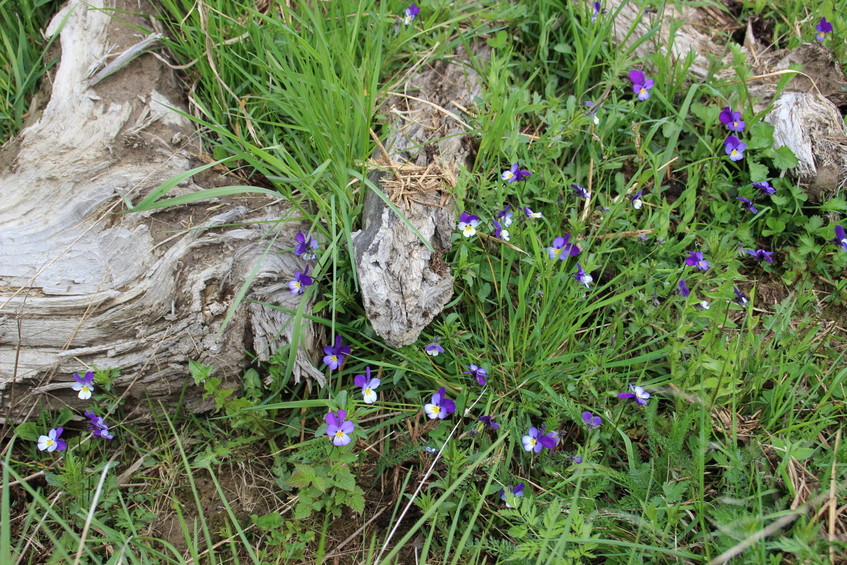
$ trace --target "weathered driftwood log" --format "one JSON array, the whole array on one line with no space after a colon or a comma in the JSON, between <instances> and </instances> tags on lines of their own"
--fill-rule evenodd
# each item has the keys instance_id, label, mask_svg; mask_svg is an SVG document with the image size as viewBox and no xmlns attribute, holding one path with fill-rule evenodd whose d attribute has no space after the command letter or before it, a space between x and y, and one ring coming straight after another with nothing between
<instances>
[{"instance_id":1,"label":"weathered driftwood log","mask_svg":"<svg viewBox=\"0 0 847 565\"><path fill-rule=\"evenodd\" d=\"M837 106L847 103L844 88L847 84L841 66L826 47L816 44L806 44L792 50L769 51L759 44L748 25L742 50L746 53L754 78L748 80L748 92L756 99L755 110L762 111L774 104L765 120L774 126L774 147L788 146L800 161L791 173L803 184L814 201L826 200L847 184L847 130ZM634 48L634 56L641 58L660 51L679 64L694 52L690 72L699 79L708 78L716 60L725 68L716 75L727 80L736 80L732 65L732 53L724 42L725 32L736 24L727 13L709 6L668 5L664 12L645 11L634 1L610 0L606 4L608 13L615 15L612 37L617 44L631 46L643 38L648 38ZM803 74L797 74L781 94L777 95L777 82L791 66L802 68Z\"/></svg>"},{"instance_id":2,"label":"weathered driftwood log","mask_svg":"<svg viewBox=\"0 0 847 565\"><path fill-rule=\"evenodd\" d=\"M455 231L456 217L451 194L459 169L472 165L472 145L466 134L468 127L460 116L482 92L479 77L460 53L455 59L431 63L408 79L401 90L385 106L391 108L388 127L390 131L383 148L378 148L373 164L378 170L369 177L401 212L405 218L432 247L432 252L396 213L374 191L369 191L365 199L362 230L354 234L357 269L365 310L376 332L391 347L401 347L415 342L423 329L441 311L453 293L453 278L441 257L450 247L450 236Z\"/></svg>"},{"instance_id":3,"label":"weathered driftwood log","mask_svg":"<svg viewBox=\"0 0 847 565\"><path fill-rule=\"evenodd\" d=\"M195 386L182 393L188 379L187 362L192 359L217 367L217 376L232 386L248 361L246 350L253 350L262 360L290 341L295 329L290 316L258 301L297 311L301 297L288 293L287 282L301 263L290 251L297 226L277 222L287 216L287 207L275 198L247 196L143 213L116 214L125 209L124 198L136 202L165 180L192 168L195 132L189 120L170 108L180 108L181 95L170 69L149 53L92 87L88 76L101 58L136 44L142 35L119 20L130 20L139 7L135 1L73 0L51 23L50 33L68 16L60 35L61 62L53 79L51 97L41 116L0 153L0 335L0 418L19 420L38 407L81 406L70 387L71 374L92 367L121 370L115 389L144 409L147 399L171 403L180 397L190 411L208 408ZM310 325L301 324L302 339L293 376L324 379L308 359L314 337ZM241 303L224 329L225 315L252 272L251 301ZM202 189L190 181L175 190L183 194ZM121 18L109 16L114 8Z\"/></svg>"}]
</instances>

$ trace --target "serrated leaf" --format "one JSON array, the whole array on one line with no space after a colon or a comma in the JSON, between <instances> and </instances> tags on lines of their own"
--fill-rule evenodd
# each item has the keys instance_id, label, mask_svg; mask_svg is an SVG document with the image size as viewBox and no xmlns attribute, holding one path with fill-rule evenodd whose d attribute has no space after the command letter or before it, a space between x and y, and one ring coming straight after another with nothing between
<instances>
[{"instance_id":1,"label":"serrated leaf","mask_svg":"<svg viewBox=\"0 0 847 565\"><path fill-rule=\"evenodd\" d=\"M294 518L298 520L303 520L307 518L311 515L312 511L312 503L311 499L307 499L301 498L295 507L294 514Z\"/></svg>"},{"instance_id":2,"label":"serrated leaf","mask_svg":"<svg viewBox=\"0 0 847 565\"><path fill-rule=\"evenodd\" d=\"M773 143L773 135L774 127L765 122L759 122L750 128L750 138L747 142L747 150L756 149L764 149L772 147Z\"/></svg>"},{"instance_id":3,"label":"serrated leaf","mask_svg":"<svg viewBox=\"0 0 847 565\"><path fill-rule=\"evenodd\" d=\"M825 203L821 206L821 210L826 211L843 211L847 210L847 203L844 199L839 197L836 197L831 199Z\"/></svg>"},{"instance_id":4,"label":"serrated leaf","mask_svg":"<svg viewBox=\"0 0 847 565\"><path fill-rule=\"evenodd\" d=\"M748 169L750 174L750 178L757 182L768 178L768 167L761 164L752 160L748 160Z\"/></svg>"},{"instance_id":5,"label":"serrated leaf","mask_svg":"<svg viewBox=\"0 0 847 565\"><path fill-rule=\"evenodd\" d=\"M797 167L799 162L793 151L787 146L784 145L772 151L772 160L775 167L781 170L785 170Z\"/></svg>"},{"instance_id":6,"label":"serrated leaf","mask_svg":"<svg viewBox=\"0 0 847 565\"><path fill-rule=\"evenodd\" d=\"M335 485L339 488L347 491L351 491L356 488L355 478L348 473L344 473L340 476L336 476L334 480Z\"/></svg>"},{"instance_id":7,"label":"serrated leaf","mask_svg":"<svg viewBox=\"0 0 847 565\"><path fill-rule=\"evenodd\" d=\"M15 432L18 437L24 440L29 441L36 441L40 436L39 430L34 422L26 422L21 424L15 428Z\"/></svg>"},{"instance_id":8,"label":"serrated leaf","mask_svg":"<svg viewBox=\"0 0 847 565\"><path fill-rule=\"evenodd\" d=\"M215 367L205 365L189 359L189 371L196 385L200 385L211 374Z\"/></svg>"},{"instance_id":9,"label":"serrated leaf","mask_svg":"<svg viewBox=\"0 0 847 565\"><path fill-rule=\"evenodd\" d=\"M315 477L314 469L308 466L302 465L297 465L290 478L285 482L290 485L299 488L306 488L314 481Z\"/></svg>"},{"instance_id":10,"label":"serrated leaf","mask_svg":"<svg viewBox=\"0 0 847 565\"><path fill-rule=\"evenodd\" d=\"M326 492L331 485L331 481L324 477L319 476L315 476L312 480L313 486L321 492Z\"/></svg>"}]
</instances>

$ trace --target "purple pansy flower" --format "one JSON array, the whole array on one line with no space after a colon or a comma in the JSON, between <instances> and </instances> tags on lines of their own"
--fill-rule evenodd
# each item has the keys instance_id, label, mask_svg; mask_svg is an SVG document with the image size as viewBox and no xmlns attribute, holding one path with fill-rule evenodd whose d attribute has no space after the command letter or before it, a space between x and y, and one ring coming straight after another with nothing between
<instances>
[{"instance_id":1,"label":"purple pansy flower","mask_svg":"<svg viewBox=\"0 0 847 565\"><path fill-rule=\"evenodd\" d=\"M479 224L479 217L475 215L466 213L463 212L460 216L460 220L458 226L459 229L464 236L469 238L476 235L476 228Z\"/></svg>"},{"instance_id":2,"label":"purple pansy flower","mask_svg":"<svg viewBox=\"0 0 847 565\"><path fill-rule=\"evenodd\" d=\"M569 242L571 234L567 233L564 237L558 237L554 239L552 246L548 247L548 254L550 259L559 259L563 260L569 257L574 257L580 254L580 248L574 243Z\"/></svg>"},{"instance_id":3,"label":"purple pansy flower","mask_svg":"<svg viewBox=\"0 0 847 565\"><path fill-rule=\"evenodd\" d=\"M487 370L474 364L472 364L467 366L469 370L462 373L465 374L469 374L476 378L477 381L480 386L484 386L486 384Z\"/></svg>"},{"instance_id":4,"label":"purple pansy flower","mask_svg":"<svg viewBox=\"0 0 847 565\"><path fill-rule=\"evenodd\" d=\"M482 422L489 425L492 429L499 429L501 426L495 422L494 421L495 416L482 416L478 418L478 421Z\"/></svg>"},{"instance_id":5,"label":"purple pansy flower","mask_svg":"<svg viewBox=\"0 0 847 565\"><path fill-rule=\"evenodd\" d=\"M527 170L521 170L518 163L513 163L509 170L503 171L501 174L501 180L511 183L523 180L531 176L531 173Z\"/></svg>"},{"instance_id":6,"label":"purple pansy flower","mask_svg":"<svg viewBox=\"0 0 847 565\"><path fill-rule=\"evenodd\" d=\"M680 294L682 296L687 298L690 294L690 289L688 288L685 280L680 280L678 283L678 290Z\"/></svg>"},{"instance_id":7,"label":"purple pansy flower","mask_svg":"<svg viewBox=\"0 0 847 565\"><path fill-rule=\"evenodd\" d=\"M424 410L427 416L431 419L443 419L455 412L456 408L455 402L447 397L445 392L445 388L441 387L432 397L430 402L424 406Z\"/></svg>"},{"instance_id":8,"label":"purple pansy flower","mask_svg":"<svg viewBox=\"0 0 847 565\"><path fill-rule=\"evenodd\" d=\"M590 411L586 411L582 413L581 417L583 421L589 430L600 427L602 423L602 417L595 415Z\"/></svg>"},{"instance_id":9,"label":"purple pansy flower","mask_svg":"<svg viewBox=\"0 0 847 565\"><path fill-rule=\"evenodd\" d=\"M304 288L313 284L313 279L307 275L310 267L308 264L303 271L296 270L294 276L294 280L289 282L289 286L291 294L301 294L304 292Z\"/></svg>"},{"instance_id":10,"label":"purple pansy flower","mask_svg":"<svg viewBox=\"0 0 847 565\"><path fill-rule=\"evenodd\" d=\"M577 273L572 275L577 282L584 285L588 288L593 281L593 277L589 274L585 272L579 263L577 263Z\"/></svg>"},{"instance_id":11,"label":"purple pansy flower","mask_svg":"<svg viewBox=\"0 0 847 565\"><path fill-rule=\"evenodd\" d=\"M739 196L735 199L743 203L744 207L751 213L756 214L758 210L752 201L744 197Z\"/></svg>"},{"instance_id":12,"label":"purple pansy flower","mask_svg":"<svg viewBox=\"0 0 847 565\"><path fill-rule=\"evenodd\" d=\"M577 196L581 198L588 199L590 198L590 192L586 188L576 184L571 184L571 186Z\"/></svg>"},{"instance_id":13,"label":"purple pansy flower","mask_svg":"<svg viewBox=\"0 0 847 565\"><path fill-rule=\"evenodd\" d=\"M318 249L318 243L317 239L314 239L301 232L298 232L295 237L297 244L294 249L294 254L299 256L305 260L313 260L317 257L313 252Z\"/></svg>"},{"instance_id":14,"label":"purple pansy flower","mask_svg":"<svg viewBox=\"0 0 847 565\"><path fill-rule=\"evenodd\" d=\"M833 31L833 27L831 23L827 21L825 17L821 17L820 22L816 26L816 31L818 32L816 35L816 40L820 42L824 41L827 34Z\"/></svg>"},{"instance_id":15,"label":"purple pansy flower","mask_svg":"<svg viewBox=\"0 0 847 565\"><path fill-rule=\"evenodd\" d=\"M709 301L705 300L702 300L695 304L696 307L701 309L704 310L708 310L710 309L710 305Z\"/></svg>"},{"instance_id":16,"label":"purple pansy flower","mask_svg":"<svg viewBox=\"0 0 847 565\"><path fill-rule=\"evenodd\" d=\"M747 145L734 135L730 135L724 140L725 148L725 152L732 161L740 161L743 157L743 152Z\"/></svg>"},{"instance_id":17,"label":"purple pansy flower","mask_svg":"<svg viewBox=\"0 0 847 565\"><path fill-rule=\"evenodd\" d=\"M634 209L640 209L643 203L641 199L642 193L643 195L643 190L639 190L638 192L628 198L632 201L631 202Z\"/></svg>"},{"instance_id":18,"label":"purple pansy flower","mask_svg":"<svg viewBox=\"0 0 847 565\"><path fill-rule=\"evenodd\" d=\"M494 228L493 236L504 241L510 241L510 235L509 231L502 226L500 222L496 220L491 220Z\"/></svg>"},{"instance_id":19,"label":"purple pansy flower","mask_svg":"<svg viewBox=\"0 0 847 565\"><path fill-rule=\"evenodd\" d=\"M593 13L591 18L591 22L595 22L597 18L601 12L601 2L597 1L593 2Z\"/></svg>"},{"instance_id":20,"label":"purple pansy flower","mask_svg":"<svg viewBox=\"0 0 847 565\"><path fill-rule=\"evenodd\" d=\"M85 400L91 398L94 388L93 383L95 376L94 372L89 371L81 378L77 372L72 375L76 382L72 383L72 389L78 392L78 398Z\"/></svg>"},{"instance_id":21,"label":"purple pansy flower","mask_svg":"<svg viewBox=\"0 0 847 565\"><path fill-rule=\"evenodd\" d=\"M365 370L365 374L359 374L354 377L354 384L362 389L364 403L371 404L377 401L377 394L375 390L380 385L381 381L379 378L371 378L371 370L368 365Z\"/></svg>"},{"instance_id":22,"label":"purple pansy flower","mask_svg":"<svg viewBox=\"0 0 847 565\"><path fill-rule=\"evenodd\" d=\"M67 443L62 439L59 438L63 432L63 426L49 430L48 435L41 435L37 441L38 449L41 451L46 451L50 452L57 451L64 451L67 447Z\"/></svg>"},{"instance_id":23,"label":"purple pansy flower","mask_svg":"<svg viewBox=\"0 0 847 565\"><path fill-rule=\"evenodd\" d=\"M686 265L690 266L694 266L701 270L708 270L709 266L709 262L705 260L703 255L701 252L693 251L688 251L689 255L685 260Z\"/></svg>"},{"instance_id":24,"label":"purple pansy flower","mask_svg":"<svg viewBox=\"0 0 847 565\"><path fill-rule=\"evenodd\" d=\"M757 249L755 250L751 249L747 249L746 252L750 255L754 257L759 261L766 261L770 263L774 262L771 256L776 252L770 252L763 249Z\"/></svg>"},{"instance_id":25,"label":"purple pansy flower","mask_svg":"<svg viewBox=\"0 0 847 565\"><path fill-rule=\"evenodd\" d=\"M346 355L350 354L351 350L349 346L343 344L343 340L340 335L335 337L335 342L334 346L325 346L323 349L325 355L323 359L324 363L332 370L338 369L343 363Z\"/></svg>"},{"instance_id":26,"label":"purple pansy flower","mask_svg":"<svg viewBox=\"0 0 847 565\"><path fill-rule=\"evenodd\" d=\"M503 210L499 211L497 215L497 218L502 221L502 225L505 227L509 227L512 223L512 219L513 213L510 209L511 209L511 204L506 204Z\"/></svg>"},{"instance_id":27,"label":"purple pansy flower","mask_svg":"<svg viewBox=\"0 0 847 565\"><path fill-rule=\"evenodd\" d=\"M513 488L508 490L516 497L521 497L524 495L524 491L525 487L524 483L519 483ZM505 502L507 508L513 508L507 501L506 493L505 490L500 490L500 497L501 501Z\"/></svg>"},{"instance_id":28,"label":"purple pansy flower","mask_svg":"<svg viewBox=\"0 0 847 565\"><path fill-rule=\"evenodd\" d=\"M732 111L730 107L724 107L719 117L720 122L724 124L729 131L739 132L743 131L745 127L745 123L741 118L741 113L736 111Z\"/></svg>"},{"instance_id":29,"label":"purple pansy flower","mask_svg":"<svg viewBox=\"0 0 847 565\"><path fill-rule=\"evenodd\" d=\"M580 464L583 462L583 458L579 456L572 456L570 459L576 464Z\"/></svg>"},{"instance_id":30,"label":"purple pansy flower","mask_svg":"<svg viewBox=\"0 0 847 565\"><path fill-rule=\"evenodd\" d=\"M523 210L528 218L534 219L538 219L543 217L542 213L540 212L535 212L528 207L524 207Z\"/></svg>"},{"instance_id":31,"label":"purple pansy flower","mask_svg":"<svg viewBox=\"0 0 847 565\"><path fill-rule=\"evenodd\" d=\"M94 436L104 439L113 439L114 435L109 432L109 428L105 423L104 418L96 415L93 411L90 410L83 413L89 419L88 428Z\"/></svg>"},{"instance_id":32,"label":"purple pansy flower","mask_svg":"<svg viewBox=\"0 0 847 565\"><path fill-rule=\"evenodd\" d=\"M650 98L650 94L649 90L653 88L654 82L652 79L647 79L644 73L640 70L633 70L629 72L629 78L632 83L632 89L634 93L636 93L639 101L644 101Z\"/></svg>"},{"instance_id":33,"label":"purple pansy flower","mask_svg":"<svg viewBox=\"0 0 847 565\"><path fill-rule=\"evenodd\" d=\"M354 431L354 425L352 421L346 420L346 410L340 409L336 412L330 411L325 417L325 421L327 425L326 433L332 441L335 446L347 446L351 441L351 437L348 435Z\"/></svg>"},{"instance_id":34,"label":"purple pansy flower","mask_svg":"<svg viewBox=\"0 0 847 565\"><path fill-rule=\"evenodd\" d=\"M588 113L592 120L595 125L599 125L600 121L597 115L599 108L594 101L587 101L583 103L591 109Z\"/></svg>"},{"instance_id":35,"label":"purple pansy flower","mask_svg":"<svg viewBox=\"0 0 847 565\"><path fill-rule=\"evenodd\" d=\"M633 401L640 405L645 406L651 395L640 386L634 386L629 383L630 392L619 393L617 398L624 399L628 399Z\"/></svg>"},{"instance_id":36,"label":"purple pansy flower","mask_svg":"<svg viewBox=\"0 0 847 565\"><path fill-rule=\"evenodd\" d=\"M436 342L433 342L425 347L425 352L429 355L435 357L440 353L444 353L444 349Z\"/></svg>"},{"instance_id":37,"label":"purple pansy flower","mask_svg":"<svg viewBox=\"0 0 847 565\"><path fill-rule=\"evenodd\" d=\"M540 430L534 427L530 427L528 434L522 437L522 441L524 449L535 453L540 453L544 448L553 449L556 445L558 441L558 436L555 432L545 433L545 426L542 426Z\"/></svg>"},{"instance_id":38,"label":"purple pansy flower","mask_svg":"<svg viewBox=\"0 0 847 565\"><path fill-rule=\"evenodd\" d=\"M736 287L733 288L736 298L733 300L742 306L742 307L746 307L749 301L747 297Z\"/></svg>"},{"instance_id":39,"label":"purple pansy flower","mask_svg":"<svg viewBox=\"0 0 847 565\"><path fill-rule=\"evenodd\" d=\"M776 189L770 185L768 181L759 181L761 182L756 182L751 185L758 189L764 194L776 194Z\"/></svg>"},{"instance_id":40,"label":"purple pansy flower","mask_svg":"<svg viewBox=\"0 0 847 565\"><path fill-rule=\"evenodd\" d=\"M836 225L834 229L836 238L835 239L835 243L844 250L847 251L847 233L844 228L840 225Z\"/></svg>"},{"instance_id":41,"label":"purple pansy flower","mask_svg":"<svg viewBox=\"0 0 847 565\"><path fill-rule=\"evenodd\" d=\"M405 9L403 21L404 25L410 25L413 20L418 16L420 12L420 8L413 2L409 7Z\"/></svg>"}]
</instances>

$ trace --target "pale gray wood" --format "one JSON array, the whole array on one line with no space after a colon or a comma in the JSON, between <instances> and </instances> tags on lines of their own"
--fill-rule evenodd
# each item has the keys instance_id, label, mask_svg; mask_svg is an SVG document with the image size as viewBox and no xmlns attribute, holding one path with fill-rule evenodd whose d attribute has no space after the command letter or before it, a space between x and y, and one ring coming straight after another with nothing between
<instances>
[{"instance_id":1,"label":"pale gray wood","mask_svg":"<svg viewBox=\"0 0 847 565\"><path fill-rule=\"evenodd\" d=\"M305 264L290 252L299 225L286 221L290 209L284 202L266 197L245 196L156 211L122 215L125 197L135 203L165 180L200 164L190 154L200 152L192 123L171 108L182 108L180 91L170 70L157 58L147 53L92 88L87 78L109 53L118 53L137 43L143 35L109 16L112 7L125 19L140 8L135 1L73 0L52 21L47 33L54 33L66 17L60 36L61 60L50 85L50 99L40 116L0 153L0 411L0 416L19 421L37 407L85 406L70 389L71 375L92 366L122 370L115 389L143 411L148 400L174 403L189 379L187 365L190 359L217 367L215 375L233 389L249 360L246 350L253 350L263 361L300 332L302 337L293 376L323 382L323 375L313 366L316 335L310 323L292 323L290 315L273 307L311 312L303 297L291 295L286 284ZM256 275L247 297L267 304L243 302L224 330L224 316L253 270ZM210 408L192 383L183 398L189 411ZM203 190L190 180L177 188L169 196Z\"/></svg>"}]
</instances>

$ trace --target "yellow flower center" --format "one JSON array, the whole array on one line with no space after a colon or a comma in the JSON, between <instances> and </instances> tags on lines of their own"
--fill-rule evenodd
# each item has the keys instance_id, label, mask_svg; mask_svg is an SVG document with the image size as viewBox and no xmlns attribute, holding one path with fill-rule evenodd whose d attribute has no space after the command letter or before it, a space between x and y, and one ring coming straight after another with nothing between
<instances>
[{"instance_id":1,"label":"yellow flower center","mask_svg":"<svg viewBox=\"0 0 847 565\"><path fill-rule=\"evenodd\" d=\"M335 434L336 438L341 438L344 436L344 432L340 430L337 430Z\"/></svg>"},{"instance_id":2,"label":"yellow flower center","mask_svg":"<svg viewBox=\"0 0 847 565\"><path fill-rule=\"evenodd\" d=\"M440 407L436 405L434 405L432 409L433 414L435 414L436 415L440 413Z\"/></svg>"}]
</instances>

